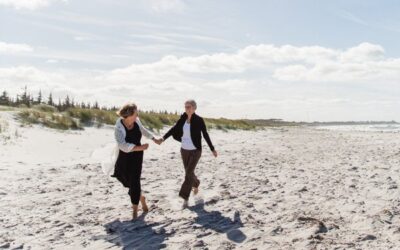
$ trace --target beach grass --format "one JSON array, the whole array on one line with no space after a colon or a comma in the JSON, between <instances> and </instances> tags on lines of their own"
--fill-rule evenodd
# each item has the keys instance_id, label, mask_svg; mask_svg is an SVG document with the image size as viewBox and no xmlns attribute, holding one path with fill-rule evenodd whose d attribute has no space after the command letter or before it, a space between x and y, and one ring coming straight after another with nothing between
<instances>
[{"instance_id":1,"label":"beach grass","mask_svg":"<svg viewBox=\"0 0 400 250\"><path fill-rule=\"evenodd\" d=\"M2 123L4 123L0 118L0 134L4 132L5 130L6 129L4 124Z\"/></svg>"},{"instance_id":2,"label":"beach grass","mask_svg":"<svg viewBox=\"0 0 400 250\"><path fill-rule=\"evenodd\" d=\"M10 139L10 135L7 133L9 129L9 125L7 121L3 119L0 118L0 138L2 142L6 141Z\"/></svg>"},{"instance_id":3,"label":"beach grass","mask_svg":"<svg viewBox=\"0 0 400 250\"><path fill-rule=\"evenodd\" d=\"M106 125L114 125L118 117L115 110L92 109L84 108L69 108L62 112L58 111L54 106L43 104L38 105L33 105L30 109L25 106L16 108L9 109L18 111L18 117L25 125L32 124L40 124L46 127L63 130L73 129L74 130L84 129L84 127L94 126L99 127ZM204 118L208 128L226 131L233 130L254 130L269 126L286 126L295 124L276 120L267 120L262 122L255 120L216 118ZM147 111L140 111L139 116L143 124L149 129L153 131L159 131L165 127L173 126L180 117L180 114L163 112Z\"/></svg>"},{"instance_id":4,"label":"beach grass","mask_svg":"<svg viewBox=\"0 0 400 250\"><path fill-rule=\"evenodd\" d=\"M257 128L258 127L254 125L249 122L242 120L235 120L223 118L217 118L219 119L211 118L205 118L205 120L207 127L213 128L226 131L231 130L253 130Z\"/></svg>"},{"instance_id":5,"label":"beach grass","mask_svg":"<svg viewBox=\"0 0 400 250\"><path fill-rule=\"evenodd\" d=\"M74 118L63 112L52 112L42 111L34 109L24 109L18 113L18 117L24 125L39 124L43 125L43 126L55 129L64 130L68 130L70 129L75 130L84 129Z\"/></svg>"},{"instance_id":6,"label":"beach grass","mask_svg":"<svg viewBox=\"0 0 400 250\"><path fill-rule=\"evenodd\" d=\"M116 121L117 117L117 115L114 111L95 109L72 108L71 108L66 111L66 112L69 116L78 119L81 125L86 126L91 126L95 125L99 127L105 124L110 125L114 125Z\"/></svg>"},{"instance_id":7,"label":"beach grass","mask_svg":"<svg viewBox=\"0 0 400 250\"><path fill-rule=\"evenodd\" d=\"M16 109L13 107L0 105L0 111L11 111Z\"/></svg>"}]
</instances>

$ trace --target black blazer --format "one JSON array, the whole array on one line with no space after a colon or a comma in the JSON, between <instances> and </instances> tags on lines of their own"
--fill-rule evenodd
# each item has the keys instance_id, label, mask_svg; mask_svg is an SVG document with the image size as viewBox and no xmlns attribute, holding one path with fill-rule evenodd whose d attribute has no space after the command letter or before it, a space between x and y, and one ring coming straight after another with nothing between
<instances>
[{"instance_id":1,"label":"black blazer","mask_svg":"<svg viewBox=\"0 0 400 250\"><path fill-rule=\"evenodd\" d=\"M191 124L190 128L191 136L192 141L195 147L201 151L202 147L201 141L202 137L201 133L203 133L203 135L211 151L214 151L214 147L211 141L208 133L206 127L205 123L203 118L194 113L191 118L190 124ZM181 142L183 134L183 127L188 117L186 113L184 113L177 122L163 137L164 141L165 140L172 135L174 139L180 142Z\"/></svg>"}]
</instances>

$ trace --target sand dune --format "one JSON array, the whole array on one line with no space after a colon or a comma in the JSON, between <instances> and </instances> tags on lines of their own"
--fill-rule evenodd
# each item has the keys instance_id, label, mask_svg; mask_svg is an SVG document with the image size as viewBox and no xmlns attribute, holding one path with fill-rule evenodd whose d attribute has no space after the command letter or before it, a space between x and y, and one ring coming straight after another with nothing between
<instances>
[{"instance_id":1,"label":"sand dune","mask_svg":"<svg viewBox=\"0 0 400 250\"><path fill-rule=\"evenodd\" d=\"M400 240L400 194L399 190L400 150L400 133L313 130L309 128L271 129L250 132L238 131L225 132L213 130L209 133L220 155L216 160L205 146L197 171L201 181L200 192L196 197L191 197L189 209L181 210L181 201L177 194L184 174L179 153L179 145L171 139L161 146L152 143L145 155L142 183L151 211L134 222L130 221L130 206L127 191L114 179L103 175L100 164L102 149L113 142L113 128L88 128L84 131L60 132L36 126L30 127L20 127L9 112L0 112L0 119L8 123L7 129L0 134L0 248L21 249L122 249L156 249L165 247L171 249L385 249L398 247Z\"/></svg>"}]
</instances>

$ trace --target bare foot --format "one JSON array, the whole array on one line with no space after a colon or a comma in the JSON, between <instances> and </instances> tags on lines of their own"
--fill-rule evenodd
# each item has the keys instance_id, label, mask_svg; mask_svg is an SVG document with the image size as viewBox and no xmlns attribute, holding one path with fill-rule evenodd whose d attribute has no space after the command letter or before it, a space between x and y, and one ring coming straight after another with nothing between
<instances>
[{"instance_id":1,"label":"bare foot","mask_svg":"<svg viewBox=\"0 0 400 250\"><path fill-rule=\"evenodd\" d=\"M197 189L195 186L193 189L193 194L196 195L198 194L199 190L198 186Z\"/></svg>"},{"instance_id":2,"label":"bare foot","mask_svg":"<svg viewBox=\"0 0 400 250\"><path fill-rule=\"evenodd\" d=\"M148 206L147 206L145 197L143 196L141 196L140 199L142 207L143 212L147 213L149 210Z\"/></svg>"}]
</instances>

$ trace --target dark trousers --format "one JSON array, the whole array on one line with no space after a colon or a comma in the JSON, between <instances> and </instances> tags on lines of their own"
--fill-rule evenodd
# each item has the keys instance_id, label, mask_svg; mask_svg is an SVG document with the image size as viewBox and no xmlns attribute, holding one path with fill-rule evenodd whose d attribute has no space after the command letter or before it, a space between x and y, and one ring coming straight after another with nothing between
<instances>
[{"instance_id":1,"label":"dark trousers","mask_svg":"<svg viewBox=\"0 0 400 250\"><path fill-rule=\"evenodd\" d=\"M181 187L179 194L179 196L186 200L189 198L192 188L195 187L195 188L199 187L200 183L194 172L197 164L201 156L202 151L200 150L186 150L182 148L181 149L181 154L185 171L185 179Z\"/></svg>"},{"instance_id":2,"label":"dark trousers","mask_svg":"<svg viewBox=\"0 0 400 250\"><path fill-rule=\"evenodd\" d=\"M130 196L131 201L133 205L138 205L140 199L141 193L141 180L140 182L142 169L142 164L138 164L129 170L133 172L132 173L130 180L129 190L128 193Z\"/></svg>"}]
</instances>

